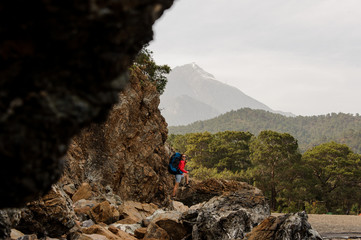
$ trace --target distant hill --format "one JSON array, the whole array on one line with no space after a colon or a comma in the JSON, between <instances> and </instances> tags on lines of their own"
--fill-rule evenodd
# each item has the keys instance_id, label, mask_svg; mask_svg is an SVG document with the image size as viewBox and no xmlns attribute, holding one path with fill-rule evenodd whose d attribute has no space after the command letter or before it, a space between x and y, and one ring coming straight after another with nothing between
<instances>
[{"instance_id":1,"label":"distant hill","mask_svg":"<svg viewBox=\"0 0 361 240\"><path fill-rule=\"evenodd\" d=\"M263 130L271 130L279 132L286 132L292 135L298 140L301 151L304 151L312 147L325 142L334 141L345 144L352 148L356 153L361 153L361 116L341 113L333 113L325 115L315 116L306 116L288 117L278 114L271 113L263 110L254 110L247 108L235 111L231 111L209 120L195 122L186 126L169 127L169 134L182 134L194 132L202 132L207 131L213 133L229 130L238 131L248 131L257 136Z\"/></svg>"},{"instance_id":2,"label":"distant hill","mask_svg":"<svg viewBox=\"0 0 361 240\"><path fill-rule=\"evenodd\" d=\"M238 89L229 85L223 83L215 79L213 75L205 71L194 63L181 66L175 67L168 76L168 82L164 92L160 99L160 108L164 117L170 126L185 125L200 120L204 120L212 118L220 114L246 107L254 109L260 109L272 112L276 112L264 104L248 96ZM280 112L288 116L293 114Z\"/></svg>"}]
</instances>

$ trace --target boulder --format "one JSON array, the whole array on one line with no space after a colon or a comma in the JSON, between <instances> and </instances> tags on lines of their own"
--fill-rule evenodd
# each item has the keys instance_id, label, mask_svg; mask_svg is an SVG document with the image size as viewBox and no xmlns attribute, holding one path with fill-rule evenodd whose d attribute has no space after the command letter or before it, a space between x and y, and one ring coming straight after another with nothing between
<instances>
[{"instance_id":1,"label":"boulder","mask_svg":"<svg viewBox=\"0 0 361 240\"><path fill-rule=\"evenodd\" d=\"M148 227L147 226L147 231L143 239L145 240L150 239L154 239L169 240L171 239L169 235L166 230L165 230L154 223L150 223Z\"/></svg>"},{"instance_id":2,"label":"boulder","mask_svg":"<svg viewBox=\"0 0 361 240\"><path fill-rule=\"evenodd\" d=\"M189 210L189 207L184 205L182 202L176 201L172 201L170 205L170 209L175 210L173 211L184 212Z\"/></svg>"},{"instance_id":3,"label":"boulder","mask_svg":"<svg viewBox=\"0 0 361 240\"><path fill-rule=\"evenodd\" d=\"M91 198L94 194L92 193L92 189L89 183L82 183L78 190L73 194L72 199L73 202L77 202L78 200L83 199L87 200Z\"/></svg>"},{"instance_id":4,"label":"boulder","mask_svg":"<svg viewBox=\"0 0 361 240\"><path fill-rule=\"evenodd\" d=\"M88 228L86 227L90 227L96 224L90 219L88 220L84 220L86 221L81 222L81 227Z\"/></svg>"},{"instance_id":5,"label":"boulder","mask_svg":"<svg viewBox=\"0 0 361 240\"><path fill-rule=\"evenodd\" d=\"M119 216L120 216L118 209L113 205L111 205L108 201L104 201L100 203L91 208L90 212L92 220L96 223L99 223L104 222L102 223L110 224L115 222L119 220Z\"/></svg>"},{"instance_id":6,"label":"boulder","mask_svg":"<svg viewBox=\"0 0 361 240\"><path fill-rule=\"evenodd\" d=\"M21 232L15 229L11 229L10 238L13 239L20 239L18 238L22 237L26 235Z\"/></svg>"},{"instance_id":7,"label":"boulder","mask_svg":"<svg viewBox=\"0 0 361 240\"><path fill-rule=\"evenodd\" d=\"M110 239L106 236L98 234L82 234L77 236L77 240L108 240Z\"/></svg>"},{"instance_id":8,"label":"boulder","mask_svg":"<svg viewBox=\"0 0 361 240\"><path fill-rule=\"evenodd\" d=\"M63 189L65 192L66 193L70 196L68 197L72 197L76 192L77 191L75 185L73 184L70 184L63 186Z\"/></svg>"},{"instance_id":9,"label":"boulder","mask_svg":"<svg viewBox=\"0 0 361 240\"><path fill-rule=\"evenodd\" d=\"M147 228L143 227L141 228L139 228L134 231L134 236L139 239L143 239L147 231Z\"/></svg>"},{"instance_id":10,"label":"boulder","mask_svg":"<svg viewBox=\"0 0 361 240\"><path fill-rule=\"evenodd\" d=\"M187 235L187 230L180 221L179 219L181 218L182 214L181 212L175 211L166 211L159 209L152 215L143 220L143 224L148 227L145 235L149 238L155 232L158 234L163 231L157 230L155 230L159 227L167 232L168 236L172 239L177 240L183 239L182 238Z\"/></svg>"},{"instance_id":11,"label":"boulder","mask_svg":"<svg viewBox=\"0 0 361 240\"><path fill-rule=\"evenodd\" d=\"M126 201L119 207L120 217L126 219L130 219L127 221L140 222L144 219L153 214L158 208L156 205L152 204L141 203L132 201Z\"/></svg>"},{"instance_id":12,"label":"boulder","mask_svg":"<svg viewBox=\"0 0 361 240\"><path fill-rule=\"evenodd\" d=\"M180 240L184 238L187 234L187 230L186 229L183 225L184 224L180 223L178 219L163 218L156 221L155 224L166 231L171 238L171 239L176 240Z\"/></svg>"},{"instance_id":13,"label":"boulder","mask_svg":"<svg viewBox=\"0 0 361 240\"><path fill-rule=\"evenodd\" d=\"M204 239L221 239L219 240L241 239L264 219L270 215L270 209L261 191L251 186L248 186L242 189L239 189L235 192L226 192L220 196L214 197L207 202L191 207L190 210L184 213L181 220L188 231L191 231L193 240Z\"/></svg>"},{"instance_id":14,"label":"boulder","mask_svg":"<svg viewBox=\"0 0 361 240\"><path fill-rule=\"evenodd\" d=\"M260 190L246 183L242 182L228 180L218 179L209 179L202 181L198 181L194 180L190 181L190 187L186 188L181 186L177 194L177 199L185 205L189 207L195 205L199 203L206 202L213 198L213 197L222 195L223 193L247 190L254 191L258 191L260 195L262 194Z\"/></svg>"},{"instance_id":15,"label":"boulder","mask_svg":"<svg viewBox=\"0 0 361 240\"><path fill-rule=\"evenodd\" d=\"M89 237L93 238L91 239L98 239L93 235L98 235L106 237L105 239L110 240L134 240L138 239L122 231L117 231L113 229L109 230L105 227L98 225L93 225L92 227L86 228L81 229L82 233Z\"/></svg>"},{"instance_id":16,"label":"boulder","mask_svg":"<svg viewBox=\"0 0 361 240\"><path fill-rule=\"evenodd\" d=\"M94 200L88 200L82 199L74 203L74 211L77 217L80 221L85 221L90 219L91 217L91 209L98 203Z\"/></svg>"},{"instance_id":17,"label":"boulder","mask_svg":"<svg viewBox=\"0 0 361 240\"><path fill-rule=\"evenodd\" d=\"M308 217L306 212L300 212L298 213L282 215L277 217L271 216L263 221L249 233L247 234L245 239L249 240L268 239L287 240L291 239L296 240L322 240L322 238L317 231L314 230L308 222Z\"/></svg>"},{"instance_id":18,"label":"boulder","mask_svg":"<svg viewBox=\"0 0 361 240\"><path fill-rule=\"evenodd\" d=\"M134 235L134 234L136 230L137 229L141 228L141 225L139 224L123 224L115 223L110 226L118 229L124 232L128 233L132 235Z\"/></svg>"},{"instance_id":19,"label":"boulder","mask_svg":"<svg viewBox=\"0 0 361 240\"><path fill-rule=\"evenodd\" d=\"M26 208L23 209L20 221L16 227L16 229L24 233L35 233L40 236L60 237L62 235L70 232L75 231L80 227L75 223L76 216L72 206L72 202L66 193L57 185L53 185L49 193L39 200L28 203Z\"/></svg>"}]
</instances>

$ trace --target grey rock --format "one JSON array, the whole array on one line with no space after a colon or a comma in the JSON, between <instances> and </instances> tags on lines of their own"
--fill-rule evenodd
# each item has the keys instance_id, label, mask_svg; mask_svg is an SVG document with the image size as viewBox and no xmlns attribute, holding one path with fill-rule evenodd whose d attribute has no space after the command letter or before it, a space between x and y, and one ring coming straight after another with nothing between
<instances>
[{"instance_id":1,"label":"grey rock","mask_svg":"<svg viewBox=\"0 0 361 240\"><path fill-rule=\"evenodd\" d=\"M308 221L308 217L306 212L298 212L300 213L287 214L276 217L271 216L264 220L262 223L252 230L252 232L247 235L245 239L249 240L266 239L289 240L322 240L322 238L317 231L313 229Z\"/></svg>"},{"instance_id":2,"label":"grey rock","mask_svg":"<svg viewBox=\"0 0 361 240\"><path fill-rule=\"evenodd\" d=\"M95 223L90 219L88 220L86 220L81 223L82 228L83 227L87 227L85 228L93 226Z\"/></svg>"},{"instance_id":3,"label":"grey rock","mask_svg":"<svg viewBox=\"0 0 361 240\"><path fill-rule=\"evenodd\" d=\"M2 209L4 210L0 210L0 239L5 239L10 237L11 229L19 223L21 216L21 209Z\"/></svg>"},{"instance_id":4,"label":"grey rock","mask_svg":"<svg viewBox=\"0 0 361 240\"><path fill-rule=\"evenodd\" d=\"M192 230L192 239L219 239L224 240L237 239L241 239L257 225L264 219L270 215L270 209L264 198L260 196L260 201L254 201L252 205L249 199L254 199L255 195L251 196L253 192L232 192L213 198L209 201L199 205L195 208L191 208L188 212L184 213L181 219L186 227Z\"/></svg>"}]
</instances>

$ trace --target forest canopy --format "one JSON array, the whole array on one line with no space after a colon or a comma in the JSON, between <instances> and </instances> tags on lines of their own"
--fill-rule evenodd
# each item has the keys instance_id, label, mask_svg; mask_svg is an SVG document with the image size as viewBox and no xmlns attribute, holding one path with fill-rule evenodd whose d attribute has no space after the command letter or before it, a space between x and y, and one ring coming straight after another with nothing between
<instances>
[{"instance_id":1,"label":"forest canopy","mask_svg":"<svg viewBox=\"0 0 361 240\"><path fill-rule=\"evenodd\" d=\"M297 139L288 133L280 133L272 130L261 131L257 136L249 132L235 131L218 132L213 134L209 132L195 133L189 133L182 135L171 134L168 140L174 150L188 155L189 159L187 166L190 171L190 176L197 179L217 178L238 180L247 182L261 189L270 202L272 211L293 212L306 209L309 213L359 213L361 209L359 201L361 194L359 190L361 183L361 155L354 152L347 145L332 141L309 148L302 155L299 149Z\"/></svg>"},{"instance_id":2,"label":"forest canopy","mask_svg":"<svg viewBox=\"0 0 361 240\"><path fill-rule=\"evenodd\" d=\"M361 116L357 114L356 115L341 113L333 113L325 115L313 116L307 116L287 117L282 115L269 112L262 110L257 110L246 108L229 112L212 119L203 121L199 121L185 126L169 127L169 134L182 134L200 132L208 132L213 133L225 131L240 131L249 132L256 135L265 130L270 130L278 132L286 132L295 137L298 141L300 151L303 152L310 148L323 143L333 141L348 145L354 152L361 153Z\"/></svg>"}]
</instances>

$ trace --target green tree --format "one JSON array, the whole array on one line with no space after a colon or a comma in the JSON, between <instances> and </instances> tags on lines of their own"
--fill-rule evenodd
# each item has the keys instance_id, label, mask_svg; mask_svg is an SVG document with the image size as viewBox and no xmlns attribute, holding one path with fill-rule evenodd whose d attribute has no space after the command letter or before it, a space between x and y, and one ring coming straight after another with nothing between
<instances>
[{"instance_id":1,"label":"green tree","mask_svg":"<svg viewBox=\"0 0 361 240\"><path fill-rule=\"evenodd\" d=\"M187 145L186 149L187 149L185 153L190 156L189 166L195 168L203 166L204 167L208 168L212 168L214 164L211 162L212 158L211 157L211 153L209 147L210 144L213 140L213 135L208 132L203 132L205 133L200 133L188 134L185 136L187 139Z\"/></svg>"},{"instance_id":2,"label":"green tree","mask_svg":"<svg viewBox=\"0 0 361 240\"><path fill-rule=\"evenodd\" d=\"M161 95L164 91L165 87L167 83L167 79L166 74L169 74L171 70L169 66L167 65L157 65L154 60L152 56L153 52L147 49L148 45L147 43L138 54L135 59L133 64L130 70L132 70L135 68L139 68L143 73L143 74L147 76L149 80L155 84L157 90Z\"/></svg>"},{"instance_id":3,"label":"green tree","mask_svg":"<svg viewBox=\"0 0 361 240\"><path fill-rule=\"evenodd\" d=\"M291 184L294 180L296 175L295 176L296 167L299 163L302 155L299 153L297 140L294 137L287 133L280 133L272 131L263 131L251 142L250 149L251 154L250 157L253 167L251 173L257 187L259 187L270 200L270 206L272 210L277 210L277 198L282 191L292 189Z\"/></svg>"},{"instance_id":4,"label":"green tree","mask_svg":"<svg viewBox=\"0 0 361 240\"><path fill-rule=\"evenodd\" d=\"M187 139L187 135L190 135L188 134L184 135L176 134L170 134L168 137L167 141L171 146L174 149L178 152L182 153L186 153L187 149L187 144L188 146Z\"/></svg>"},{"instance_id":5,"label":"green tree","mask_svg":"<svg viewBox=\"0 0 361 240\"><path fill-rule=\"evenodd\" d=\"M228 170L232 171L233 173L238 171L245 170L250 166L249 151L249 143L253 135L248 132L227 131L214 134L214 138L210 145L210 149L212 161L219 171Z\"/></svg>"},{"instance_id":6,"label":"green tree","mask_svg":"<svg viewBox=\"0 0 361 240\"><path fill-rule=\"evenodd\" d=\"M359 203L360 195L359 191L361 172L361 160L360 155L353 153L350 148L346 145L333 142L329 142L317 146L305 152L302 157L304 163L309 169L311 178L308 189L313 195L313 201L324 201L328 211L334 211L338 212L341 210L345 213L349 211L354 203Z\"/></svg>"}]
</instances>

